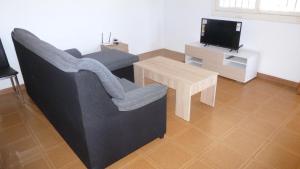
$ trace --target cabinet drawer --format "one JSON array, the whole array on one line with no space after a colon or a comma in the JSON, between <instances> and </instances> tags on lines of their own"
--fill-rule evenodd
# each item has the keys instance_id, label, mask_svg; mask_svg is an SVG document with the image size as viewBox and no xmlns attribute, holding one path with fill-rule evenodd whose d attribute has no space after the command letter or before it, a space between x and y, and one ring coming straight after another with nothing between
<instances>
[{"instance_id":1,"label":"cabinet drawer","mask_svg":"<svg viewBox=\"0 0 300 169\"><path fill-rule=\"evenodd\" d=\"M245 80L245 69L240 68L226 65L225 65L221 68L220 75L228 78L233 79L237 81L244 82Z\"/></svg>"},{"instance_id":2,"label":"cabinet drawer","mask_svg":"<svg viewBox=\"0 0 300 169\"><path fill-rule=\"evenodd\" d=\"M193 46L187 45L186 46L186 50L185 48L186 55L198 58L203 59L203 61L211 62L214 63L218 64L222 64L224 56L222 53L218 53L218 52L211 51L205 48L198 48Z\"/></svg>"}]
</instances>

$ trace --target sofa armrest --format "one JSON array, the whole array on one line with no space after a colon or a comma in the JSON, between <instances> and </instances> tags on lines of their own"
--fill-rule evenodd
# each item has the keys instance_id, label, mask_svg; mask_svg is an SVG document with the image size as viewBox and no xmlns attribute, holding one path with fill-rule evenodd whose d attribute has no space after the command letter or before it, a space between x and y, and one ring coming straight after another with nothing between
<instances>
[{"instance_id":1,"label":"sofa armrest","mask_svg":"<svg viewBox=\"0 0 300 169\"><path fill-rule=\"evenodd\" d=\"M145 87L136 89L128 92L125 94L125 98L123 99L112 99L113 103L118 107L119 111L130 111L135 110L158 100L162 98L166 95L168 87L158 84L152 84Z\"/></svg>"},{"instance_id":2,"label":"sofa armrest","mask_svg":"<svg viewBox=\"0 0 300 169\"><path fill-rule=\"evenodd\" d=\"M64 51L66 52L73 56L77 58L82 58L83 57L81 53L78 49L74 48L70 49Z\"/></svg>"}]
</instances>

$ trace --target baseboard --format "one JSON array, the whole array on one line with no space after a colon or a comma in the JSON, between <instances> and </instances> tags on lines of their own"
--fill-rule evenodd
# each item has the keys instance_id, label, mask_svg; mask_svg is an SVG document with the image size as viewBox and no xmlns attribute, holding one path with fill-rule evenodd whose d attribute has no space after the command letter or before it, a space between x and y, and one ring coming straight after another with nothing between
<instances>
[{"instance_id":1,"label":"baseboard","mask_svg":"<svg viewBox=\"0 0 300 169\"><path fill-rule=\"evenodd\" d=\"M163 56L174 59L180 61L184 62L185 60L185 54L180 52L173 51L168 49L163 49Z\"/></svg>"},{"instance_id":2,"label":"baseboard","mask_svg":"<svg viewBox=\"0 0 300 169\"><path fill-rule=\"evenodd\" d=\"M9 94L9 93L13 93L14 91L13 87L9 87L11 88L8 88L0 90L0 95ZM25 85L20 85L21 89L21 90L25 90Z\"/></svg>"},{"instance_id":3,"label":"baseboard","mask_svg":"<svg viewBox=\"0 0 300 169\"><path fill-rule=\"evenodd\" d=\"M141 61L152 57L158 56L162 56L174 59L180 61L184 62L185 58L185 54L180 52L174 51L167 49L166 49L162 48L164 49L159 49L144 53L138 55ZM270 81L276 83L284 85L295 88L297 88L298 93L300 94L300 84L297 83L292 81L287 80L269 75L264 74L262 73L258 73L258 78ZM0 95L6 94L14 92L13 87L1 90L0 91ZM21 85L21 89L24 90L25 90L25 86L23 85Z\"/></svg>"},{"instance_id":4,"label":"baseboard","mask_svg":"<svg viewBox=\"0 0 300 169\"><path fill-rule=\"evenodd\" d=\"M139 55L140 59L140 60L144 60L152 57L158 56L162 56L174 59L180 61L184 61L185 57L184 59L185 55L182 53L178 52L167 49L159 49L157 50L156 50L145 53Z\"/></svg>"},{"instance_id":5,"label":"baseboard","mask_svg":"<svg viewBox=\"0 0 300 169\"><path fill-rule=\"evenodd\" d=\"M141 54L145 57L143 58L148 58L158 56L163 56L177 60L182 61L184 61L185 54L180 52L173 51L168 49L160 49L158 50L157 50L145 53L146 54ZM287 80L269 75L268 75L262 73L258 73L258 78L270 81L275 83L280 84L291 87L296 88L298 87L298 92L300 95L300 84L297 83L292 81Z\"/></svg>"},{"instance_id":6,"label":"baseboard","mask_svg":"<svg viewBox=\"0 0 300 169\"><path fill-rule=\"evenodd\" d=\"M269 75L264 74L262 73L258 73L258 77L257 75L258 78L274 82L275 83L281 84L287 86L295 88L297 88L299 84L295 82L291 81L276 77Z\"/></svg>"},{"instance_id":7,"label":"baseboard","mask_svg":"<svg viewBox=\"0 0 300 169\"><path fill-rule=\"evenodd\" d=\"M138 55L140 59L140 60L144 60L152 57L159 56L164 56L164 49L157 49L159 50L154 50L149 52L143 53Z\"/></svg>"}]
</instances>

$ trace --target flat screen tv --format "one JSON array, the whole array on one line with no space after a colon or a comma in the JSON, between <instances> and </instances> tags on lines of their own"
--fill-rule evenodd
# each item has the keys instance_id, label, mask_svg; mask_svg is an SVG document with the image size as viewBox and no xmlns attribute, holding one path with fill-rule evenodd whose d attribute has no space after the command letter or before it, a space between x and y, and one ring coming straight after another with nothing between
<instances>
[{"instance_id":1,"label":"flat screen tv","mask_svg":"<svg viewBox=\"0 0 300 169\"><path fill-rule=\"evenodd\" d=\"M218 46L231 49L232 50L238 50L240 46L240 38L242 27L242 22L230 21L204 18L202 19L201 34L201 38L200 42L206 45L211 45Z\"/></svg>"}]
</instances>

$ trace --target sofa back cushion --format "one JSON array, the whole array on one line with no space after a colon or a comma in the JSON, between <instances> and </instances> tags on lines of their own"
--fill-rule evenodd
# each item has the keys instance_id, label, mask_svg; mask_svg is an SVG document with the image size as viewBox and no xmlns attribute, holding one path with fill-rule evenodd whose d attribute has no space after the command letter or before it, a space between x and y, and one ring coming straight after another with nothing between
<instances>
[{"instance_id":1,"label":"sofa back cushion","mask_svg":"<svg viewBox=\"0 0 300 169\"><path fill-rule=\"evenodd\" d=\"M101 82L106 91L112 98L121 99L125 98L125 92L122 86L118 80L104 65L97 61L92 59L82 59L76 58L68 53L56 48L48 43L43 41L39 39L31 33L22 29L14 29L14 37L17 41L36 54L57 68L65 72L77 72L81 70L85 70L90 71L96 74Z\"/></svg>"},{"instance_id":2,"label":"sofa back cushion","mask_svg":"<svg viewBox=\"0 0 300 169\"><path fill-rule=\"evenodd\" d=\"M14 36L15 40L16 40L28 49L30 50L45 60L59 69L64 71L67 72L75 72L77 71L72 64L76 64L77 61L70 55L56 48L48 43L37 38L36 38L23 29L15 29L14 32Z\"/></svg>"}]
</instances>

